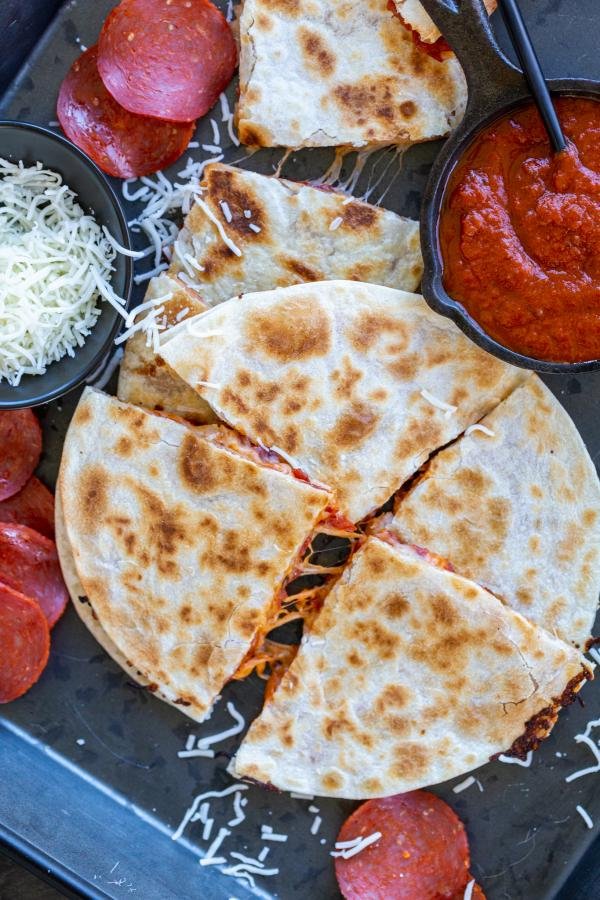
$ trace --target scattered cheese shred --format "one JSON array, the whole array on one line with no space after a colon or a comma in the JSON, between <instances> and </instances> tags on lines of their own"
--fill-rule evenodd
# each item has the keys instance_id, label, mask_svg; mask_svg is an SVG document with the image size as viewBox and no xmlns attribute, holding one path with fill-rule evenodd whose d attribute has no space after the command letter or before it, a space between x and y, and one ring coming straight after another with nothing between
<instances>
[{"instance_id":1,"label":"scattered cheese shred","mask_svg":"<svg viewBox=\"0 0 600 900\"><path fill-rule=\"evenodd\" d=\"M332 231L336 230L340 227L343 222L343 217L339 216L335 218L334 218L329 227L329 230Z\"/></svg>"},{"instance_id":2,"label":"scattered cheese shred","mask_svg":"<svg viewBox=\"0 0 600 900\"><path fill-rule=\"evenodd\" d=\"M453 787L452 789L454 793L459 793L467 789L472 786L475 782L474 776L469 776L468 778Z\"/></svg>"},{"instance_id":3,"label":"scattered cheese shred","mask_svg":"<svg viewBox=\"0 0 600 900\"><path fill-rule=\"evenodd\" d=\"M240 257L243 255L241 250L237 246L228 236L225 231L222 224L209 207L201 198L197 197L196 199L196 203L209 219L216 227L222 240L236 256Z\"/></svg>"},{"instance_id":4,"label":"scattered cheese shred","mask_svg":"<svg viewBox=\"0 0 600 900\"><path fill-rule=\"evenodd\" d=\"M576 809L585 823L588 829L593 829L593 821L590 816L588 812L581 806L577 804Z\"/></svg>"},{"instance_id":5,"label":"scattered cheese shred","mask_svg":"<svg viewBox=\"0 0 600 900\"><path fill-rule=\"evenodd\" d=\"M471 900L474 888L475 882L473 878L467 885L463 896L463 900Z\"/></svg>"},{"instance_id":6,"label":"scattered cheese shred","mask_svg":"<svg viewBox=\"0 0 600 900\"><path fill-rule=\"evenodd\" d=\"M100 300L108 301L121 315L126 316L122 298L117 297L110 283L117 252L125 250L79 205L76 194L64 183L60 174L42 167L41 163L28 167L0 159L0 382L5 378L11 386L18 386L23 376L44 374L49 364L68 355L74 358L76 349L82 347L101 314Z\"/></svg>"},{"instance_id":7,"label":"scattered cheese shred","mask_svg":"<svg viewBox=\"0 0 600 900\"><path fill-rule=\"evenodd\" d=\"M531 766L533 755L532 751L528 751L525 761L515 757L510 757L503 754L498 755L497 759L501 762L507 764L519 765L519 766L527 768Z\"/></svg>"},{"instance_id":8,"label":"scattered cheese shred","mask_svg":"<svg viewBox=\"0 0 600 900\"><path fill-rule=\"evenodd\" d=\"M589 748L593 754L596 760L596 764L592 766L579 770L566 777L565 780L567 783L589 774L600 772L600 750L591 735L591 730L596 727L600 727L600 719L596 719L588 722L584 733L576 735L574 739L576 743L585 743Z\"/></svg>"},{"instance_id":9,"label":"scattered cheese shred","mask_svg":"<svg viewBox=\"0 0 600 900\"><path fill-rule=\"evenodd\" d=\"M419 392L423 398L432 405L444 411L446 417L448 417L455 413L458 407L447 403L436 397L424 388Z\"/></svg>"},{"instance_id":10,"label":"scattered cheese shred","mask_svg":"<svg viewBox=\"0 0 600 900\"><path fill-rule=\"evenodd\" d=\"M495 432L483 425L479 424L475 424L468 427L465 432L465 437L475 432L480 432L488 436L493 437L495 436Z\"/></svg>"},{"instance_id":11,"label":"scattered cheese shred","mask_svg":"<svg viewBox=\"0 0 600 900\"><path fill-rule=\"evenodd\" d=\"M329 854L333 857L341 857L344 859L348 859L363 851L365 848L378 841L382 836L382 832L376 832L363 838L358 838L351 841L338 842L335 846L337 848Z\"/></svg>"}]
</instances>

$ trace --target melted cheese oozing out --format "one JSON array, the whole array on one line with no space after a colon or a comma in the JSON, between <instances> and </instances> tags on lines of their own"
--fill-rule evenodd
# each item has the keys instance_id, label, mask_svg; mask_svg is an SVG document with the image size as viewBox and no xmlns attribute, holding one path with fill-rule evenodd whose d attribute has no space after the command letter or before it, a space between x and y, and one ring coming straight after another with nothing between
<instances>
[{"instance_id":1,"label":"melted cheese oozing out","mask_svg":"<svg viewBox=\"0 0 600 900\"><path fill-rule=\"evenodd\" d=\"M60 174L43 168L40 162L30 167L0 159L0 383L4 378L12 386L18 386L23 376L44 374L48 365L67 355L73 357L100 317L102 300L109 302L121 315L126 316L123 300L115 294L110 282L119 245L78 203L75 193L64 183Z\"/></svg>"}]
</instances>

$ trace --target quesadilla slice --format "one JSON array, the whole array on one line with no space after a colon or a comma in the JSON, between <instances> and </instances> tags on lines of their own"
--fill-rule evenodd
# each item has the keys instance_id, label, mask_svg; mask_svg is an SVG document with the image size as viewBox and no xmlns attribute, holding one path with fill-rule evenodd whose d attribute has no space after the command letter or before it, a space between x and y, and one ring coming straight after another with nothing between
<instances>
[{"instance_id":1,"label":"quesadilla slice","mask_svg":"<svg viewBox=\"0 0 600 900\"><path fill-rule=\"evenodd\" d=\"M420 296L373 285L335 281L295 286L233 299L165 333L159 353L176 374L210 403L217 415L253 441L268 446L310 477L331 487L339 510L355 523L382 505L422 464L433 450L447 443L500 402L526 376L476 347L451 321L432 312Z\"/></svg>"},{"instance_id":2,"label":"quesadilla slice","mask_svg":"<svg viewBox=\"0 0 600 900\"><path fill-rule=\"evenodd\" d=\"M423 273L418 222L338 193L275 177L262 175L222 164L212 164L206 167L202 185L202 203L193 207L174 246L170 275L177 275L192 284L210 307L239 294L265 290L297 283L337 279L365 281L411 291L418 287Z\"/></svg>"},{"instance_id":3,"label":"quesadilla slice","mask_svg":"<svg viewBox=\"0 0 600 900\"><path fill-rule=\"evenodd\" d=\"M154 351L154 347L142 330L132 334L127 341L120 368L117 394L120 400L160 411L167 411L198 424L214 422L215 417L207 403L170 371ZM163 274L150 280L143 305L151 303L160 311L161 327L170 327L183 320L194 316L208 308L199 295L179 278Z\"/></svg>"},{"instance_id":4,"label":"quesadilla slice","mask_svg":"<svg viewBox=\"0 0 600 900\"><path fill-rule=\"evenodd\" d=\"M393 518L385 517L385 525L405 541L426 546L452 560L459 571L482 584L531 621L584 649L595 618L600 588L600 485L594 466L578 432L565 410L537 376L532 376L489 415L480 424L435 456L408 491L397 496Z\"/></svg>"},{"instance_id":5,"label":"quesadilla slice","mask_svg":"<svg viewBox=\"0 0 600 900\"><path fill-rule=\"evenodd\" d=\"M398 15L407 28L413 33L415 39L423 44L431 46L425 47L426 51L434 54L438 59L443 54L451 51L439 30L430 17L419 0L392 0ZM497 0L483 0L488 13L493 13L497 5Z\"/></svg>"},{"instance_id":6,"label":"quesadilla slice","mask_svg":"<svg viewBox=\"0 0 600 900\"><path fill-rule=\"evenodd\" d=\"M291 469L220 426L194 427L165 416L153 414L88 388L83 395L66 436L59 480L66 535L81 585L96 621L125 660L164 697L198 721L206 717L223 685L244 667L264 634L277 625L285 586L302 568L302 558L314 528L336 519L326 490L293 476Z\"/></svg>"},{"instance_id":7,"label":"quesadilla slice","mask_svg":"<svg viewBox=\"0 0 600 900\"><path fill-rule=\"evenodd\" d=\"M438 62L414 44L409 32L388 7L388 0L365 0L361 3L337 0L244 0L240 21L240 96L235 118L241 143L261 147L348 146L407 144L445 136L460 120L465 108L467 92L464 76L455 56Z\"/></svg>"},{"instance_id":8,"label":"quesadilla slice","mask_svg":"<svg viewBox=\"0 0 600 900\"><path fill-rule=\"evenodd\" d=\"M248 777L284 790L352 799L388 796L444 781L484 764L495 755L505 751L522 757L551 731L561 706L571 702L591 671L578 651L528 622L481 587L443 567L425 551L397 544L391 535L367 539L333 589L271 701L251 727L229 769L236 778Z\"/></svg>"}]
</instances>

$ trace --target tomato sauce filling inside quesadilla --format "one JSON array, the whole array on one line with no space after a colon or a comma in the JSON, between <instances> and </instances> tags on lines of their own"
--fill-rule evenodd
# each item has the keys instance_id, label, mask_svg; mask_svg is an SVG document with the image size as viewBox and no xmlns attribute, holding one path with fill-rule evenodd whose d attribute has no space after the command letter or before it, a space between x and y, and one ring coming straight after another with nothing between
<instances>
[{"instance_id":1,"label":"tomato sauce filling inside quesadilla","mask_svg":"<svg viewBox=\"0 0 600 900\"><path fill-rule=\"evenodd\" d=\"M554 102L568 144L566 150L554 155L536 106L524 104L491 124L476 137L453 171L447 187L439 227L439 235L444 267L444 286L449 295L460 303L490 336L503 345L533 358L561 362L585 361L600 358L600 143L600 103L589 98L560 96Z\"/></svg>"},{"instance_id":2,"label":"tomato sauce filling inside quesadilla","mask_svg":"<svg viewBox=\"0 0 600 900\"><path fill-rule=\"evenodd\" d=\"M436 40L432 42L424 41L419 33L410 23L405 20L399 12L395 4L394 0L388 0L388 8L399 20L405 29L411 33L411 37L415 46L422 50L430 56L438 61L442 61L453 53L446 40L441 36Z\"/></svg>"}]
</instances>

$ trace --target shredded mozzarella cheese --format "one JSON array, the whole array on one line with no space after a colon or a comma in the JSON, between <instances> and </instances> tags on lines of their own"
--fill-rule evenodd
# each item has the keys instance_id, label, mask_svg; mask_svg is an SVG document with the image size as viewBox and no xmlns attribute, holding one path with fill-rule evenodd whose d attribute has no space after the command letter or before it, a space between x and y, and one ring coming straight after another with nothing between
<instances>
[{"instance_id":1,"label":"shredded mozzarella cheese","mask_svg":"<svg viewBox=\"0 0 600 900\"><path fill-rule=\"evenodd\" d=\"M475 432L480 432L488 436L493 437L495 436L495 432L483 425L479 424L475 424L468 427L465 432L465 437Z\"/></svg>"},{"instance_id":2,"label":"shredded mozzarella cheese","mask_svg":"<svg viewBox=\"0 0 600 900\"><path fill-rule=\"evenodd\" d=\"M44 374L49 364L67 355L74 357L77 348L82 347L101 314L100 300L108 301L121 315L126 316L123 300L116 295L110 283L117 252L126 251L78 203L76 194L64 183L60 174L42 167L41 162L29 167L0 159L0 382L5 378L11 386L18 386L23 376Z\"/></svg>"},{"instance_id":3,"label":"shredded mozzarella cheese","mask_svg":"<svg viewBox=\"0 0 600 900\"><path fill-rule=\"evenodd\" d=\"M467 885L463 896L463 900L471 900L475 883L473 878Z\"/></svg>"},{"instance_id":4,"label":"shredded mozzarella cheese","mask_svg":"<svg viewBox=\"0 0 600 900\"><path fill-rule=\"evenodd\" d=\"M497 759L501 762L507 764L512 764L527 768L531 766L533 755L532 751L528 751L527 755L525 760L518 759L517 757L510 757L503 754L498 755Z\"/></svg>"},{"instance_id":5,"label":"shredded mozzarella cheese","mask_svg":"<svg viewBox=\"0 0 600 900\"><path fill-rule=\"evenodd\" d=\"M600 727L600 719L596 719L588 722L584 733L576 735L574 739L577 743L585 743L589 748L593 754L596 760L596 764L592 766L579 770L566 777L565 780L568 783L586 775L596 773L600 771L600 751L595 741L591 736L591 730L596 727Z\"/></svg>"},{"instance_id":6,"label":"shredded mozzarella cheese","mask_svg":"<svg viewBox=\"0 0 600 900\"><path fill-rule=\"evenodd\" d=\"M581 806L577 804L576 809L585 823L588 829L593 829L593 821L590 816L588 812Z\"/></svg>"},{"instance_id":7,"label":"shredded mozzarella cheese","mask_svg":"<svg viewBox=\"0 0 600 900\"><path fill-rule=\"evenodd\" d=\"M447 403L436 397L424 388L420 392L421 396L428 402L435 407L444 411L447 418L456 412L458 407Z\"/></svg>"},{"instance_id":8,"label":"shredded mozzarella cheese","mask_svg":"<svg viewBox=\"0 0 600 900\"><path fill-rule=\"evenodd\" d=\"M348 859L361 852L367 847L379 840L382 836L382 832L376 832L366 837L353 840L355 841L339 842L335 845L336 849L329 854L333 857L341 857L344 859Z\"/></svg>"}]
</instances>

